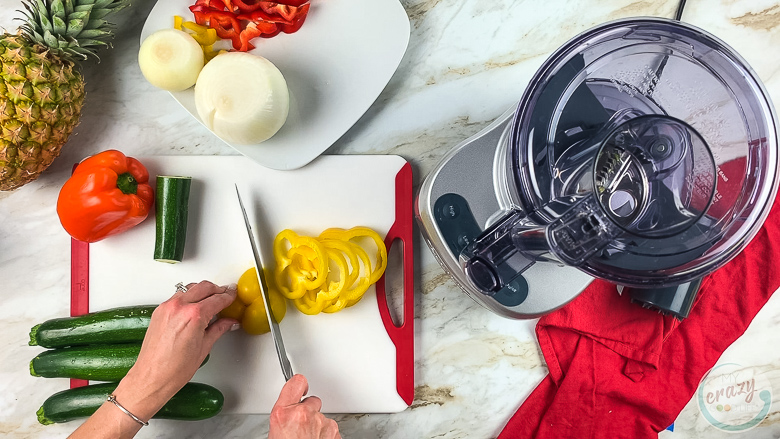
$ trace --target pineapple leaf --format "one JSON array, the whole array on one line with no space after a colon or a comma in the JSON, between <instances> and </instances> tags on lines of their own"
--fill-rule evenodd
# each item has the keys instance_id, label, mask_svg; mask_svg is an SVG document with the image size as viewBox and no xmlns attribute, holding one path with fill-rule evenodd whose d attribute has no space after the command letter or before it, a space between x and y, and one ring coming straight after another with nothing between
<instances>
[{"instance_id":1,"label":"pineapple leaf","mask_svg":"<svg viewBox=\"0 0 780 439\"><path fill-rule=\"evenodd\" d=\"M65 17L65 8L61 0L53 0L50 5L49 12L52 18L58 17L61 19Z\"/></svg>"},{"instance_id":2,"label":"pineapple leaf","mask_svg":"<svg viewBox=\"0 0 780 439\"><path fill-rule=\"evenodd\" d=\"M33 10L34 9L42 25L46 28L46 22L50 27L49 18L46 14L48 13L48 9L45 3L41 0L37 0L33 6ZM46 21L44 24L44 18Z\"/></svg>"},{"instance_id":3,"label":"pineapple leaf","mask_svg":"<svg viewBox=\"0 0 780 439\"><path fill-rule=\"evenodd\" d=\"M82 40L86 38L94 39L98 39L105 36L106 32L102 30L96 29L88 29L81 31L78 35L78 39Z\"/></svg>"},{"instance_id":4,"label":"pineapple leaf","mask_svg":"<svg viewBox=\"0 0 780 439\"><path fill-rule=\"evenodd\" d=\"M68 16L75 10L74 7L73 0L65 0L64 6L65 8L66 16Z\"/></svg>"},{"instance_id":5,"label":"pineapple leaf","mask_svg":"<svg viewBox=\"0 0 780 439\"><path fill-rule=\"evenodd\" d=\"M95 2L95 6L101 9L110 8L111 8L113 3L114 3L114 0L96 0Z\"/></svg>"},{"instance_id":6,"label":"pineapple leaf","mask_svg":"<svg viewBox=\"0 0 780 439\"><path fill-rule=\"evenodd\" d=\"M114 12L115 11L113 11L109 9L96 9L98 10L93 10L90 16L90 19L101 19Z\"/></svg>"},{"instance_id":7,"label":"pineapple leaf","mask_svg":"<svg viewBox=\"0 0 780 439\"><path fill-rule=\"evenodd\" d=\"M90 12L93 10L94 6L93 4L81 4L76 6L74 10L71 14L74 12Z\"/></svg>"},{"instance_id":8,"label":"pineapple leaf","mask_svg":"<svg viewBox=\"0 0 780 439\"><path fill-rule=\"evenodd\" d=\"M90 11L77 11L72 13L69 17L69 19L80 19L85 21L89 19L90 17Z\"/></svg>"},{"instance_id":9,"label":"pineapple leaf","mask_svg":"<svg viewBox=\"0 0 780 439\"><path fill-rule=\"evenodd\" d=\"M88 22L85 27L85 29L106 29L109 23L105 20L101 19L93 19L91 18Z\"/></svg>"},{"instance_id":10,"label":"pineapple leaf","mask_svg":"<svg viewBox=\"0 0 780 439\"><path fill-rule=\"evenodd\" d=\"M46 44L48 46L53 48L58 47L58 41L56 37L47 29L45 29L44 32L43 36L43 40Z\"/></svg>"},{"instance_id":11,"label":"pineapple leaf","mask_svg":"<svg viewBox=\"0 0 780 439\"><path fill-rule=\"evenodd\" d=\"M79 35L83 31L85 20L83 19L71 19L68 23L68 29L66 35L70 37L75 37Z\"/></svg>"},{"instance_id":12,"label":"pineapple leaf","mask_svg":"<svg viewBox=\"0 0 780 439\"><path fill-rule=\"evenodd\" d=\"M52 28L53 33L60 35L61 34L65 34L67 30L67 26L64 20L58 16L54 16L52 20L53 27Z\"/></svg>"},{"instance_id":13,"label":"pineapple leaf","mask_svg":"<svg viewBox=\"0 0 780 439\"><path fill-rule=\"evenodd\" d=\"M106 42L101 40L95 39L85 39L79 38L79 46L83 48L94 46L97 47L97 46L110 47L110 45Z\"/></svg>"}]
</instances>

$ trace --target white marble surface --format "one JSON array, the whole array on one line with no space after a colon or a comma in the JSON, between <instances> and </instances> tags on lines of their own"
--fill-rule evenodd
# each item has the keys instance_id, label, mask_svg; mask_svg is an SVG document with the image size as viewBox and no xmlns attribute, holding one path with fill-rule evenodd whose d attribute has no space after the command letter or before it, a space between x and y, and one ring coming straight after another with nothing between
<instances>
[{"instance_id":1,"label":"white marble surface","mask_svg":"<svg viewBox=\"0 0 780 439\"><path fill-rule=\"evenodd\" d=\"M61 229L54 208L58 190L68 176L72 162L107 148L117 148L131 155L172 154L234 154L233 150L221 143L164 93L145 83L136 64L138 34L154 0L134 0L133 8L120 13L118 34L112 50L102 52L102 62L84 64L88 95L82 121L61 156L41 178L12 193L0 193L0 326L4 335L0 344L0 436L22 438L65 437L76 425L39 426L33 414L47 396L64 387L63 381L32 378L26 364L38 351L27 345L29 327L45 319L68 314L69 238ZM481 129L518 99L527 81L546 56L571 37L588 28L611 19L640 15L673 16L677 1L617 0L477 1L455 0L402 0L412 24L411 42L398 70L380 97L359 122L327 151L332 154L400 154L413 164L417 184L451 146ZM416 240L416 388L414 405L404 412L390 415L336 415L344 438L493 438L547 371L533 334L534 321L512 321L490 313L469 300L442 271L421 239ZM776 103L780 101L780 3L776 0L689 0L682 19L714 33L737 49L759 74ZM775 296L760 313L745 335L727 350L720 362L734 361L759 371L774 387L774 410L757 429L741 434L722 433L707 424L694 404L689 404L679 416L674 433L662 432L661 438L780 438L780 349L780 297ZM236 438L267 436L268 416L223 416L197 423L155 421L137 437ZM0 0L0 26L14 31L19 0Z\"/></svg>"}]
</instances>

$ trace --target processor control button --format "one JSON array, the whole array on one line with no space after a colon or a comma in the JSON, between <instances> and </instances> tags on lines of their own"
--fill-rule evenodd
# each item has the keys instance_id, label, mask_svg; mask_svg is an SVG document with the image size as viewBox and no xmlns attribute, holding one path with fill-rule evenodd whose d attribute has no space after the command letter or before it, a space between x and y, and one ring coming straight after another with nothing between
<instances>
[{"instance_id":1,"label":"processor control button","mask_svg":"<svg viewBox=\"0 0 780 439\"><path fill-rule=\"evenodd\" d=\"M466 267L466 271L468 275L477 288L489 295L496 292L500 287L500 280L498 274L488 263L478 258L475 258L468 261Z\"/></svg>"}]
</instances>

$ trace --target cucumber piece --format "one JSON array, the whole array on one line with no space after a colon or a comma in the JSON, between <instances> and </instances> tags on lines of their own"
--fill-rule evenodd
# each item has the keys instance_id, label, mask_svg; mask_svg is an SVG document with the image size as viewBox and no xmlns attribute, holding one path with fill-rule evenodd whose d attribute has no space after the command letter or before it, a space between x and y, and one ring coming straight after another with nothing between
<instances>
[{"instance_id":1,"label":"cucumber piece","mask_svg":"<svg viewBox=\"0 0 780 439\"><path fill-rule=\"evenodd\" d=\"M120 381L135 363L141 348L141 343L125 343L123 344L112 344L69 347L48 350L43 352L31 360L29 368L32 376L51 378L72 378L99 381ZM210 354L202 362L201 367L208 361Z\"/></svg>"},{"instance_id":2,"label":"cucumber piece","mask_svg":"<svg viewBox=\"0 0 780 439\"><path fill-rule=\"evenodd\" d=\"M44 425L67 422L73 420L91 416L106 400L108 395L116 389L118 383L101 383L65 390L54 394L47 399L37 412L38 421ZM203 420L214 416L220 412L224 403L224 396L217 388L201 383L189 382L164 405L152 418L157 419L190 420Z\"/></svg>"},{"instance_id":3,"label":"cucumber piece","mask_svg":"<svg viewBox=\"0 0 780 439\"><path fill-rule=\"evenodd\" d=\"M172 176L157 176L156 210L156 236L154 254L154 259L161 262L172 263L177 263L182 261L185 246L188 212L188 202L192 177Z\"/></svg>"},{"instance_id":4,"label":"cucumber piece","mask_svg":"<svg viewBox=\"0 0 780 439\"><path fill-rule=\"evenodd\" d=\"M149 305L145 306L139 306L116 308L88 314L82 316L52 319L44 322L33 327L30 332L29 345L33 346L37 345L48 348L55 348L93 344L101 344L135 342L141 342L144 337L156 305Z\"/></svg>"}]
</instances>

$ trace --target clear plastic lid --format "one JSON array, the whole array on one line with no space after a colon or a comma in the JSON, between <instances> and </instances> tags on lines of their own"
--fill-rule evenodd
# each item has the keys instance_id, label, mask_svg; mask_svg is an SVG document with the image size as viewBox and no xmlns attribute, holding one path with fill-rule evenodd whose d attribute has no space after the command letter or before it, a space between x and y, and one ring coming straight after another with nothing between
<instances>
[{"instance_id":1,"label":"clear plastic lid","mask_svg":"<svg viewBox=\"0 0 780 439\"><path fill-rule=\"evenodd\" d=\"M593 194L606 156L601 149L617 129L649 115L662 115L682 127L677 131L691 139L703 139L696 148L697 159L667 165L666 185L676 185L675 194L665 201L681 213L671 226L662 223L670 217L662 215L642 224L642 233L627 229L578 266L590 274L630 286L672 285L698 278L723 265L745 247L763 223L776 194L778 162L777 129L771 103L754 71L730 47L701 29L671 20L644 18L611 22L579 35L553 54L536 74L521 100L513 124L507 161L510 193L531 222L542 225L556 223L572 206ZM633 201L621 192L598 203L620 227L620 209ZM641 163L647 152L629 153ZM676 129L666 133L654 132L659 140Z\"/></svg>"}]
</instances>

